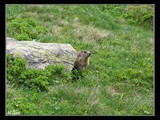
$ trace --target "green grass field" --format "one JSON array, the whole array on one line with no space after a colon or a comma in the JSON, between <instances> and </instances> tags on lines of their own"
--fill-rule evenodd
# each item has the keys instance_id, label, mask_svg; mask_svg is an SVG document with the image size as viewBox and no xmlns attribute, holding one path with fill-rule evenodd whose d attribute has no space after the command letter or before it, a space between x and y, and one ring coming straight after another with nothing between
<instances>
[{"instance_id":1,"label":"green grass field","mask_svg":"<svg viewBox=\"0 0 160 120\"><path fill-rule=\"evenodd\" d=\"M9 115L105 115L109 116L120 115L154 115L154 70L154 39L153 26L148 22L143 24L130 17L129 18L125 17L127 14L126 9L129 5L104 5L6 5L6 17L7 37L12 37L19 40L35 40L40 42L53 43L69 43L78 51L86 49L91 51L90 65L82 79L76 82L59 82L49 87L49 92L36 92L33 90L29 90L24 87L18 87L8 80L6 88L7 91L6 98L6 114Z\"/></svg>"}]
</instances>

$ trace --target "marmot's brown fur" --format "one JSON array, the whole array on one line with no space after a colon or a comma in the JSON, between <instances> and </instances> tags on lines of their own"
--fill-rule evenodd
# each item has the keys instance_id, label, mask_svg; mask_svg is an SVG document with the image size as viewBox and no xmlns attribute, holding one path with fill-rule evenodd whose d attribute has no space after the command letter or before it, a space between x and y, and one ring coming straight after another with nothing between
<instances>
[{"instance_id":1,"label":"marmot's brown fur","mask_svg":"<svg viewBox=\"0 0 160 120\"><path fill-rule=\"evenodd\" d=\"M91 55L90 51L84 50L82 51L78 54L78 55L76 60L74 64L74 68L72 69L81 70L85 70L89 65L89 56Z\"/></svg>"}]
</instances>

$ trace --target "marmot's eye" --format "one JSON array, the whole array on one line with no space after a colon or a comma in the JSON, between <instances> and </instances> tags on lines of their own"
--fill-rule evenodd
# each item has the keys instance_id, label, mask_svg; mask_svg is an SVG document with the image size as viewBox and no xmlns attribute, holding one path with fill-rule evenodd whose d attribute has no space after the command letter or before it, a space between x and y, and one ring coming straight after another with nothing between
<instances>
[{"instance_id":1,"label":"marmot's eye","mask_svg":"<svg viewBox=\"0 0 160 120\"><path fill-rule=\"evenodd\" d=\"M85 50L84 53L87 53Z\"/></svg>"}]
</instances>

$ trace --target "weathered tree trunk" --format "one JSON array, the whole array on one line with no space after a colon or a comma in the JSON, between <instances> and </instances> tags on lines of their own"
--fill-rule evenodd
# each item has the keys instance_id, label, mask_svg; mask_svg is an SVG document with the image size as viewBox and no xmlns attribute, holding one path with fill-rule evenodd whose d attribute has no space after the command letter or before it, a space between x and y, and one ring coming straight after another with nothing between
<instances>
[{"instance_id":1,"label":"weathered tree trunk","mask_svg":"<svg viewBox=\"0 0 160 120\"><path fill-rule=\"evenodd\" d=\"M77 55L77 51L69 44L48 43L43 43L32 41L18 41L12 38L6 38L6 53L10 53L11 54L13 58L18 57L24 58L27 60L28 64L31 68L39 69L43 69L48 65L57 63L64 64L67 70L71 71L74 65Z\"/></svg>"}]
</instances>

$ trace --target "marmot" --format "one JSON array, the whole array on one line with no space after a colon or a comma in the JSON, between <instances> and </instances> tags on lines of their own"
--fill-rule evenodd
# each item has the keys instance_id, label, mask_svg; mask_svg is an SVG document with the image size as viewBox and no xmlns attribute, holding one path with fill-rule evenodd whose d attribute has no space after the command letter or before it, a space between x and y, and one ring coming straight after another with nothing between
<instances>
[{"instance_id":1,"label":"marmot","mask_svg":"<svg viewBox=\"0 0 160 120\"><path fill-rule=\"evenodd\" d=\"M91 54L90 51L86 50L84 50L80 52L77 56L76 60L74 64L74 68L72 69L81 70L85 70L89 65L89 58Z\"/></svg>"}]
</instances>

